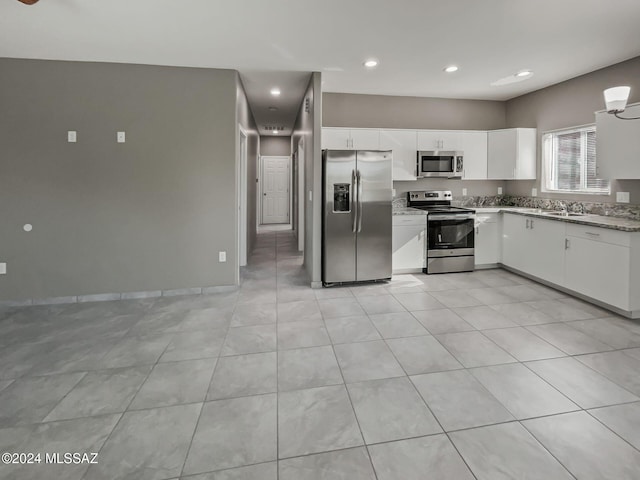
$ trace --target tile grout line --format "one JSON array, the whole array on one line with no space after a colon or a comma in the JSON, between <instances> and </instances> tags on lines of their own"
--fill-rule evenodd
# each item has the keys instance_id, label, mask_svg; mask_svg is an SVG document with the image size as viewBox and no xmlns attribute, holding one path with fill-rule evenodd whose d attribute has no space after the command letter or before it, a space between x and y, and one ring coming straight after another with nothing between
<instances>
[{"instance_id":1,"label":"tile grout line","mask_svg":"<svg viewBox=\"0 0 640 480\"><path fill-rule=\"evenodd\" d=\"M187 450L182 465L179 476L179 478L184 474L184 470L186 466L196 433L201 419L205 404L207 403L207 399L215 373L220 363L221 354L231 327L231 323L233 318L233 314L237 306L237 302L238 296L236 296L231 314L231 317L225 333L224 339L221 343L220 349L209 382L208 387L205 393L201 406Z\"/></svg>"},{"instance_id":2,"label":"tile grout line","mask_svg":"<svg viewBox=\"0 0 640 480\"><path fill-rule=\"evenodd\" d=\"M164 354L170 343L169 341L157 359L156 362L149 371L145 379L139 386L124 410L120 415L118 420L98 451L98 457L105 446L112 437L118 426L121 422L135 398L145 383L161 357ZM89 471L93 470L90 465L85 472L81 479L85 479L89 472Z\"/></svg>"}]
</instances>

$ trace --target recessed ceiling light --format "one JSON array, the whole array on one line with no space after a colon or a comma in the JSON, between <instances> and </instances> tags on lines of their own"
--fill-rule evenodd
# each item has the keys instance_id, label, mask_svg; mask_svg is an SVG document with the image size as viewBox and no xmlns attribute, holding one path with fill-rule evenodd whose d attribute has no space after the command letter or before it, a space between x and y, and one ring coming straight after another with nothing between
<instances>
[{"instance_id":1,"label":"recessed ceiling light","mask_svg":"<svg viewBox=\"0 0 640 480\"><path fill-rule=\"evenodd\" d=\"M274 135L279 133L279 131L277 130L273 130L272 132Z\"/></svg>"},{"instance_id":2,"label":"recessed ceiling light","mask_svg":"<svg viewBox=\"0 0 640 480\"><path fill-rule=\"evenodd\" d=\"M445 72L450 73L456 72L459 68L458 66L454 65L449 65L451 66L447 66L444 70Z\"/></svg>"},{"instance_id":3,"label":"recessed ceiling light","mask_svg":"<svg viewBox=\"0 0 640 480\"><path fill-rule=\"evenodd\" d=\"M369 59L364 62L364 66L368 68L373 68L377 66L379 62L377 60L373 59Z\"/></svg>"},{"instance_id":4,"label":"recessed ceiling light","mask_svg":"<svg viewBox=\"0 0 640 480\"><path fill-rule=\"evenodd\" d=\"M270 111L274 112L278 110L278 108L273 106L269 106L268 109Z\"/></svg>"},{"instance_id":5,"label":"recessed ceiling light","mask_svg":"<svg viewBox=\"0 0 640 480\"><path fill-rule=\"evenodd\" d=\"M280 89L278 88L272 88L270 92L272 96L279 96L281 93Z\"/></svg>"},{"instance_id":6,"label":"recessed ceiling light","mask_svg":"<svg viewBox=\"0 0 640 480\"><path fill-rule=\"evenodd\" d=\"M533 72L529 70L523 70L515 74L515 76L520 77L524 77L532 75Z\"/></svg>"}]
</instances>

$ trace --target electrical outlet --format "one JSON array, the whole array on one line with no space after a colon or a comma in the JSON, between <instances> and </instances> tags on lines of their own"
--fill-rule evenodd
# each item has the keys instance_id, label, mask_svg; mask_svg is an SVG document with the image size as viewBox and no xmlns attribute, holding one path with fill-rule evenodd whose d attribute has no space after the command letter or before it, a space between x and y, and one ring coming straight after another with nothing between
<instances>
[{"instance_id":1,"label":"electrical outlet","mask_svg":"<svg viewBox=\"0 0 640 480\"><path fill-rule=\"evenodd\" d=\"M124 132L117 132L117 143L125 143L126 139L126 133Z\"/></svg>"},{"instance_id":2,"label":"electrical outlet","mask_svg":"<svg viewBox=\"0 0 640 480\"><path fill-rule=\"evenodd\" d=\"M619 203L629 203L630 201L630 196L629 192L616 192L616 202Z\"/></svg>"},{"instance_id":3,"label":"electrical outlet","mask_svg":"<svg viewBox=\"0 0 640 480\"><path fill-rule=\"evenodd\" d=\"M462 196L467 196L467 188L463 188L462 191Z\"/></svg>"},{"instance_id":4,"label":"electrical outlet","mask_svg":"<svg viewBox=\"0 0 640 480\"><path fill-rule=\"evenodd\" d=\"M226 251L220 251L219 254L219 262L223 263L227 261L226 256Z\"/></svg>"},{"instance_id":5,"label":"electrical outlet","mask_svg":"<svg viewBox=\"0 0 640 480\"><path fill-rule=\"evenodd\" d=\"M7 264L5 263L0 263L0 275L5 275L7 272Z\"/></svg>"},{"instance_id":6,"label":"electrical outlet","mask_svg":"<svg viewBox=\"0 0 640 480\"><path fill-rule=\"evenodd\" d=\"M498 187L497 190L498 195L502 195L503 193L503 189L502 187Z\"/></svg>"},{"instance_id":7,"label":"electrical outlet","mask_svg":"<svg viewBox=\"0 0 640 480\"><path fill-rule=\"evenodd\" d=\"M68 143L76 143L77 141L77 132L75 131L68 131L68 138L67 136Z\"/></svg>"},{"instance_id":8,"label":"electrical outlet","mask_svg":"<svg viewBox=\"0 0 640 480\"><path fill-rule=\"evenodd\" d=\"M531 192L531 196L534 197L536 197L538 193L537 188L532 188Z\"/></svg>"},{"instance_id":9,"label":"electrical outlet","mask_svg":"<svg viewBox=\"0 0 640 480\"><path fill-rule=\"evenodd\" d=\"M392 189L392 197L394 197L395 199L396 195L396 189L394 189L396 188Z\"/></svg>"},{"instance_id":10,"label":"electrical outlet","mask_svg":"<svg viewBox=\"0 0 640 480\"><path fill-rule=\"evenodd\" d=\"M309 196L309 201L312 201L312 191L310 190L308 194Z\"/></svg>"}]
</instances>

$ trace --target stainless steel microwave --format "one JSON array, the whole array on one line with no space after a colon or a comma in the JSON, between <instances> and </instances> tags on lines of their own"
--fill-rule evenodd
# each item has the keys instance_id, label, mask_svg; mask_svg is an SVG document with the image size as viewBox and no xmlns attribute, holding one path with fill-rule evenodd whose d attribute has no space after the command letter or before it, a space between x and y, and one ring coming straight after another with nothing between
<instances>
[{"instance_id":1,"label":"stainless steel microwave","mask_svg":"<svg viewBox=\"0 0 640 480\"><path fill-rule=\"evenodd\" d=\"M463 152L459 151L417 151L417 177L433 177L460 178L463 174Z\"/></svg>"}]
</instances>

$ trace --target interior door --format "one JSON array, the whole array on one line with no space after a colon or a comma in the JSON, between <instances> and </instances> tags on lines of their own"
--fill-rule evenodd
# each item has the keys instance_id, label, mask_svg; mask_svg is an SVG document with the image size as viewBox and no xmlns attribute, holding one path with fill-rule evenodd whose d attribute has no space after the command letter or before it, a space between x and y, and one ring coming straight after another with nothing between
<instances>
[{"instance_id":1,"label":"interior door","mask_svg":"<svg viewBox=\"0 0 640 480\"><path fill-rule=\"evenodd\" d=\"M364 281L391 278L392 269L392 151L357 151L357 167L359 190L359 206L357 232L357 281Z\"/></svg>"},{"instance_id":2,"label":"interior door","mask_svg":"<svg viewBox=\"0 0 640 480\"><path fill-rule=\"evenodd\" d=\"M262 198L262 224L280 224L289 222L289 157L263 157L263 173L262 177L263 181Z\"/></svg>"}]
</instances>

